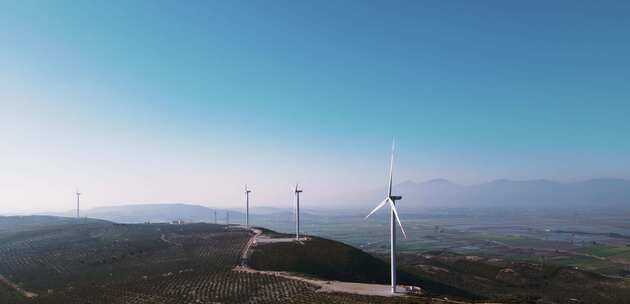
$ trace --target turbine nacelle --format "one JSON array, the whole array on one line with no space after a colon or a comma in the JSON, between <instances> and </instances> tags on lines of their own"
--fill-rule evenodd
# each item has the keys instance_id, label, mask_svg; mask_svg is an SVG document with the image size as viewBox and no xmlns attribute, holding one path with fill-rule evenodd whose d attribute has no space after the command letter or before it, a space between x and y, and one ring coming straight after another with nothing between
<instances>
[{"instance_id":1,"label":"turbine nacelle","mask_svg":"<svg viewBox=\"0 0 630 304\"><path fill-rule=\"evenodd\" d=\"M299 184L296 184L294 192L297 193L301 193L304 191L300 189L299 188Z\"/></svg>"},{"instance_id":2,"label":"turbine nacelle","mask_svg":"<svg viewBox=\"0 0 630 304\"><path fill-rule=\"evenodd\" d=\"M403 198L399 196L391 196L389 197L388 197L384 200L365 217L365 219L366 219L373 214L378 210L389 203L389 205L391 209L394 214L394 217L398 224L402 232L405 239L407 239L405 230L404 229L400 220L397 209L395 205L395 198L401 198L399 199Z\"/></svg>"}]
</instances>

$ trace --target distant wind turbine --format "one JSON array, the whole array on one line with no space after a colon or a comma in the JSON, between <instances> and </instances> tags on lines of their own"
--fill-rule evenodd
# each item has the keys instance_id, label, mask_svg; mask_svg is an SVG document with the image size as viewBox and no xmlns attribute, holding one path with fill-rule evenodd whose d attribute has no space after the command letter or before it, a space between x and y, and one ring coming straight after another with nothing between
<instances>
[{"instance_id":1,"label":"distant wind turbine","mask_svg":"<svg viewBox=\"0 0 630 304\"><path fill-rule=\"evenodd\" d=\"M77 188L76 193L77 202L76 213L76 217L79 218L80 218L80 197L81 193L80 193Z\"/></svg>"},{"instance_id":2,"label":"distant wind turbine","mask_svg":"<svg viewBox=\"0 0 630 304\"><path fill-rule=\"evenodd\" d=\"M299 184L296 184L294 192L295 192L296 196L296 240L299 240L300 234L300 195L303 191L299 188Z\"/></svg>"},{"instance_id":3,"label":"distant wind turbine","mask_svg":"<svg viewBox=\"0 0 630 304\"><path fill-rule=\"evenodd\" d=\"M245 185L246 203L246 227L249 228L249 196L251 192L251 190L249 190L247 184Z\"/></svg>"},{"instance_id":4,"label":"distant wind turbine","mask_svg":"<svg viewBox=\"0 0 630 304\"><path fill-rule=\"evenodd\" d=\"M215 208L214 211L214 224L217 224L217 212Z\"/></svg>"},{"instance_id":5,"label":"distant wind turbine","mask_svg":"<svg viewBox=\"0 0 630 304\"><path fill-rule=\"evenodd\" d=\"M396 244L396 221L397 221L406 240L406 234L400 220L395 204L397 200L401 200L403 196L396 196L392 195L393 166L394 160L395 142L393 141L390 161L389 184L387 196L382 202L365 217L366 219L379 209L388 204L389 204L391 210L390 235L390 243L391 247L390 251L391 257L391 288L392 294L396 292Z\"/></svg>"}]
</instances>

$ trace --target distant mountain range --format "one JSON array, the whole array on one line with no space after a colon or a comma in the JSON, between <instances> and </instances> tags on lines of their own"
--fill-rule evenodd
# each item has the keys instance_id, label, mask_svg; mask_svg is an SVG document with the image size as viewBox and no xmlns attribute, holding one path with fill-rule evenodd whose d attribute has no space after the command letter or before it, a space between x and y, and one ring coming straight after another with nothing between
<instances>
[{"instance_id":1,"label":"distant mountain range","mask_svg":"<svg viewBox=\"0 0 630 304\"><path fill-rule=\"evenodd\" d=\"M168 222L179 220L187 222L214 222L214 216L216 210L217 222L222 224L226 223L226 217L227 209L213 209L203 206L187 204L131 204L127 205L123 205L100 207L84 210L80 213L82 217L102 219L119 223ZM239 222L244 218L244 214L230 209L230 222L235 223ZM50 215L65 216L71 217L75 215L75 210L61 213L49 213Z\"/></svg>"},{"instance_id":2,"label":"distant mountain range","mask_svg":"<svg viewBox=\"0 0 630 304\"><path fill-rule=\"evenodd\" d=\"M593 208L606 207L630 207L630 181L621 179L597 179L575 182L561 182L546 180L531 180L519 181L503 179L481 184L471 185L464 185L456 184L444 179L435 179L420 183L408 181L395 185L394 189L395 195L402 195L403 199L400 203L400 208L408 211L429 208L528 207L568 208L575 207ZM357 195L348 205L355 206L360 203L361 209L366 209L379 202L385 195L385 189ZM373 203L365 206L366 202Z\"/></svg>"},{"instance_id":3,"label":"distant mountain range","mask_svg":"<svg viewBox=\"0 0 630 304\"><path fill-rule=\"evenodd\" d=\"M100 207L85 210L81 211L81 216L96 219L101 219L118 223L140 223L149 222L153 223L168 222L179 220L186 222L204 222L213 223L215 219L215 211L217 223L224 224L227 222L227 213L229 210L229 216L230 224L243 224L245 221L245 213L244 209L232 208L212 208L198 205L178 203L166 203L162 204L131 204ZM293 208L260 207L250 208L250 219L293 219ZM64 212L56 212L43 213L47 215L69 217L74 217L76 211L72 210ZM306 209L301 212L302 217L307 219L317 214L317 211Z\"/></svg>"},{"instance_id":4,"label":"distant mountain range","mask_svg":"<svg viewBox=\"0 0 630 304\"><path fill-rule=\"evenodd\" d=\"M523 208L557 209L586 208L594 209L603 208L630 208L630 181L621 179L596 179L577 182L559 182L547 180L533 180L519 181L503 179L481 184L471 185L456 184L444 179L435 179L420 183L406 181L394 186L394 194L404 196L398 205L400 210L407 213L422 212L434 209L465 208L469 209L482 208L507 208L517 210ZM230 223L239 224L244 222L244 208L232 209L216 209L197 205L183 204L143 204L141 205L125 205L102 207L82 211L82 216L107 220L120 223L167 222L178 220L189 222L214 222L214 215L216 210L218 224L226 224L226 213L230 211ZM369 192L347 195L342 199L333 199L328 201L338 202L334 207L329 204L320 205L316 202L304 202L309 208L302 209L301 215L305 220L322 216L354 216L366 214L384 198L387 189L383 188ZM252 207L249 215L260 220L266 219L276 221L280 220L291 221L293 216L292 205L286 208L268 207ZM74 210L62 213L46 213L50 215L65 216L74 217Z\"/></svg>"}]
</instances>

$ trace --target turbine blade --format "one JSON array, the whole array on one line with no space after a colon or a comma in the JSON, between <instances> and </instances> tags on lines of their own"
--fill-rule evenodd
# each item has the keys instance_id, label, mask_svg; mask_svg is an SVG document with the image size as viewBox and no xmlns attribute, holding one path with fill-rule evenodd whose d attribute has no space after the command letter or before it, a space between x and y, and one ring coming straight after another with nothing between
<instances>
[{"instance_id":1,"label":"turbine blade","mask_svg":"<svg viewBox=\"0 0 630 304\"><path fill-rule=\"evenodd\" d=\"M406 234L401 222L395 205L392 200L389 200L391 208L394 213L394 214L399 226L400 226L402 232L405 239L407 239Z\"/></svg>"},{"instance_id":2,"label":"turbine blade","mask_svg":"<svg viewBox=\"0 0 630 304\"><path fill-rule=\"evenodd\" d=\"M366 219L375 212L379 209L383 207L389 200L389 198L386 198L386 199L382 201L379 205L370 212L364 219Z\"/></svg>"},{"instance_id":3,"label":"turbine blade","mask_svg":"<svg viewBox=\"0 0 630 304\"><path fill-rule=\"evenodd\" d=\"M392 146L390 162L389 186L388 191L388 196L391 196L392 194L393 173L394 156L395 148L395 137L392 142Z\"/></svg>"}]
</instances>

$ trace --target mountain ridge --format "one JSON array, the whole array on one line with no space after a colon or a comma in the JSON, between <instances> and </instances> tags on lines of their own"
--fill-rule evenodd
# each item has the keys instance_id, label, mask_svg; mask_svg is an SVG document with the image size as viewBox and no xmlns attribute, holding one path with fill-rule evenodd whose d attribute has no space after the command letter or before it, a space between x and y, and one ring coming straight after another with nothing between
<instances>
[{"instance_id":1,"label":"mountain ridge","mask_svg":"<svg viewBox=\"0 0 630 304\"><path fill-rule=\"evenodd\" d=\"M558 181L543 179L521 180L498 179L483 183L467 185L458 184L446 179L438 178L420 182L406 180L393 186L393 193L403 197L398 206L402 212L420 212L428 209L457 208L536 208L540 207L561 209L578 207L585 208L620 207L630 209L630 180L615 178L601 178L578 181ZM237 223L244 219L244 208L214 208L206 206L180 203L172 204L123 204L99 207L82 211L83 216L98 218L118 222L134 223L150 221L155 222L169 222L175 220L183 220L189 222L214 222L214 212L217 211L217 219L219 223L226 223L226 211L230 212L230 222ZM303 209L302 216L365 214L384 198L387 189L384 187L366 192L341 195L325 200L336 203L334 209L317 201L308 202L312 209ZM276 207L258 206L250 209L250 214L259 216L282 215L288 218L294 212L291 205L285 207ZM61 213L45 213L52 215L74 216L74 210Z\"/></svg>"},{"instance_id":2,"label":"mountain ridge","mask_svg":"<svg viewBox=\"0 0 630 304\"><path fill-rule=\"evenodd\" d=\"M599 178L579 181L557 181L545 179L520 180L498 179L483 183L467 185L458 184L445 179L433 179L420 183L410 180L394 185L394 194L403 196L403 202L400 209L407 210L440 207L534 207L538 206L557 207L568 207L572 206L587 207L601 207L605 206L618 207L630 207L630 180L615 178ZM376 201L383 196L385 188L382 190L369 192L358 195L354 203L362 201Z\"/></svg>"}]
</instances>

